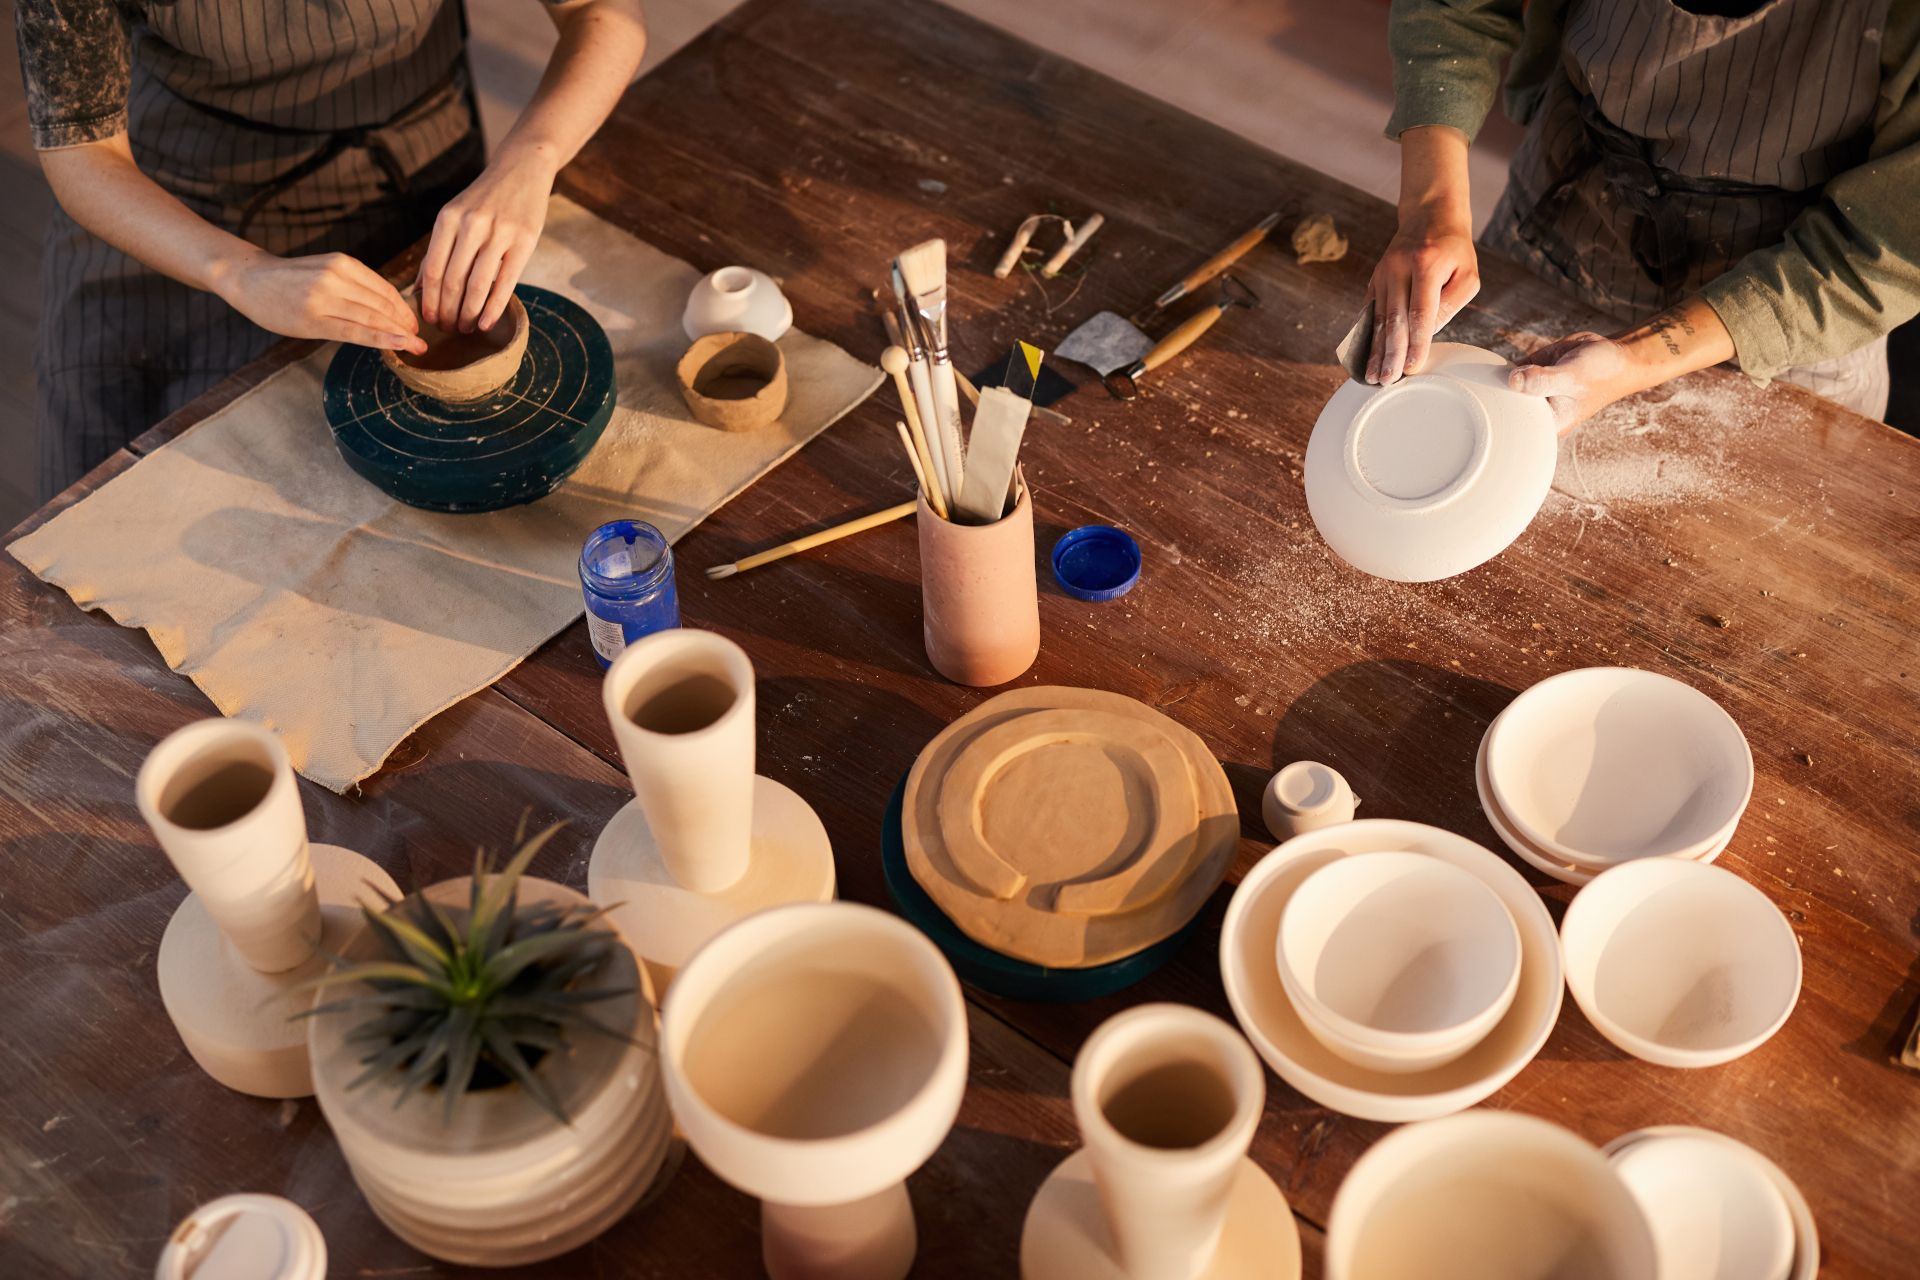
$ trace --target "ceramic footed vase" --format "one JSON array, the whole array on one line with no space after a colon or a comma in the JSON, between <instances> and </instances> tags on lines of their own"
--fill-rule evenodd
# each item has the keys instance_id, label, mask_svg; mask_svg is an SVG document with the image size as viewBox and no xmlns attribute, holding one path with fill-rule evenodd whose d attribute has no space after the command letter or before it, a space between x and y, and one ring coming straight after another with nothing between
<instances>
[{"instance_id":1,"label":"ceramic footed vase","mask_svg":"<svg viewBox=\"0 0 1920 1280\"><path fill-rule=\"evenodd\" d=\"M626 648L609 667L602 684L604 705L636 797L604 829L589 860L589 897L606 908L644 962L657 990L664 993L677 971L708 938L744 915L787 902L829 902L836 886L831 848L824 826L809 805L791 789L755 773L755 687L753 666L740 646L716 633L678 627L644 637Z\"/></svg>"},{"instance_id":2,"label":"ceramic footed vase","mask_svg":"<svg viewBox=\"0 0 1920 1280\"><path fill-rule=\"evenodd\" d=\"M756 914L717 935L686 966L664 1002L660 1058L673 1111L694 1152L723 1180L762 1200L762 1257L773 1280L902 1280L912 1267L918 1241L905 1179L938 1148L955 1121L967 1078L968 1026L958 981L939 950L921 933L889 914L856 903L797 904Z\"/></svg>"},{"instance_id":3,"label":"ceramic footed vase","mask_svg":"<svg viewBox=\"0 0 1920 1280\"><path fill-rule=\"evenodd\" d=\"M136 802L162 849L192 891L171 917L156 957L162 1002L191 1055L215 1080L238 1091L268 1097L301 1097L313 1092L304 1032L288 1019L311 998L301 987L325 967L324 951L337 950L355 926L358 903L375 887L397 895L396 885L377 865L351 850L309 843L298 788L284 747L271 731L251 722L216 717L178 729L150 752L136 778Z\"/></svg>"},{"instance_id":4,"label":"ceramic footed vase","mask_svg":"<svg viewBox=\"0 0 1920 1280\"><path fill-rule=\"evenodd\" d=\"M1069 1091L1084 1147L1054 1171L1033 1201L1023 1230L1020 1267L1027 1280L1066 1276L1138 1280L1199 1280L1203 1277L1299 1277L1301 1248L1290 1211L1277 1187L1246 1155L1264 1105L1264 1079L1259 1061L1240 1033L1216 1017L1182 1004L1148 1004L1120 1013L1096 1029L1075 1060Z\"/></svg>"}]
</instances>

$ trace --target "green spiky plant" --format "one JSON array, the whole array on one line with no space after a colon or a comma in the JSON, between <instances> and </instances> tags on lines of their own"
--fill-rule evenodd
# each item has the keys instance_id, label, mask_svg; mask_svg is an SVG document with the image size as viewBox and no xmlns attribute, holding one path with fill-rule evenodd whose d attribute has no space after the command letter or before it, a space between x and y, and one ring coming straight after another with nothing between
<instances>
[{"instance_id":1,"label":"green spiky plant","mask_svg":"<svg viewBox=\"0 0 1920 1280\"><path fill-rule=\"evenodd\" d=\"M612 931L592 927L603 911L547 902L522 907L517 899L520 879L533 858L560 828L556 824L521 846L504 868L493 872L477 851L464 922L423 894L397 900L381 892L384 908L361 907L366 922L385 953L379 960L340 964L308 986L322 989L362 983L370 990L318 1005L298 1016L360 1014L345 1040L362 1052L362 1070L347 1086L350 1090L383 1078L396 1087L395 1108L421 1088L440 1086L445 1118L449 1123L461 1098L470 1090L512 1082L561 1123L569 1123L564 1107L535 1069L543 1056L564 1051L572 1031L630 1041L631 1037L595 1019L584 1006L632 992L633 987L594 985L621 940Z\"/></svg>"}]
</instances>

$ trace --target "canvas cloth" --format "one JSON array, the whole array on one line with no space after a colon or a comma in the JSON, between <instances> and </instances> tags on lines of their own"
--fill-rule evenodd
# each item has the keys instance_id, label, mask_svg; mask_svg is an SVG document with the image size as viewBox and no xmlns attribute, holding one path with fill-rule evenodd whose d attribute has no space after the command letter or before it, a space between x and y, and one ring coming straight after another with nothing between
<instances>
[{"instance_id":1,"label":"canvas cloth","mask_svg":"<svg viewBox=\"0 0 1920 1280\"><path fill-rule=\"evenodd\" d=\"M780 422L760 432L729 434L692 422L678 391L673 367L688 343L679 325L684 302L699 274L693 267L627 235L559 196L524 279L574 298L604 325L614 354L618 391L612 422L586 462L557 492L534 504L482 515L446 515L405 507L356 476L339 457L321 409L322 378L335 349L332 345L278 373L8 548L31 571L123 624L147 629L168 665L193 679L223 713L261 721L280 733L300 773L339 792L375 771L393 748L428 718L496 680L583 612L577 558L586 534L612 518L641 518L676 539L871 394L884 375L831 344L793 329L782 341L792 395Z\"/></svg>"}]
</instances>

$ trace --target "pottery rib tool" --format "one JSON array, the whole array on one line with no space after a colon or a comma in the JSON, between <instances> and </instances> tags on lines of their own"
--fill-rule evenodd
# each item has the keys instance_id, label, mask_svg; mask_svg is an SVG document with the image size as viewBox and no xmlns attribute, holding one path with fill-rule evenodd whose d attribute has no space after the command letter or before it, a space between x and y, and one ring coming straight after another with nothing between
<instances>
[{"instance_id":1,"label":"pottery rib tool","mask_svg":"<svg viewBox=\"0 0 1920 1280\"><path fill-rule=\"evenodd\" d=\"M1364 383L1371 354L1375 321L1375 305L1370 297L1356 322L1336 348L1336 357L1353 381Z\"/></svg>"},{"instance_id":2,"label":"pottery rib tool","mask_svg":"<svg viewBox=\"0 0 1920 1280\"><path fill-rule=\"evenodd\" d=\"M943 478L950 492L958 492L964 485L965 445L956 378L948 343L946 241L936 238L908 248L895 260L898 282L910 300L908 319L919 324L919 337L930 364L930 379L936 415L929 429L939 436L947 470Z\"/></svg>"},{"instance_id":3,"label":"pottery rib tool","mask_svg":"<svg viewBox=\"0 0 1920 1280\"><path fill-rule=\"evenodd\" d=\"M1280 218L1280 213L1274 211L1229 244L1155 299L1150 311L1161 310L1193 292L1206 283L1223 274L1242 257L1263 241Z\"/></svg>"},{"instance_id":4,"label":"pottery rib tool","mask_svg":"<svg viewBox=\"0 0 1920 1280\"><path fill-rule=\"evenodd\" d=\"M1226 311L1235 307L1258 308L1258 297L1234 276L1222 276L1221 297L1210 306L1195 312L1166 334L1135 362L1123 369L1103 377L1103 384L1116 399L1132 399L1137 393L1139 379L1188 349L1217 322Z\"/></svg>"},{"instance_id":5,"label":"pottery rib tool","mask_svg":"<svg viewBox=\"0 0 1920 1280\"><path fill-rule=\"evenodd\" d=\"M905 422L897 420L896 425L918 483L930 509L942 519L950 518L943 496L930 483L930 461L924 453L924 440L916 440Z\"/></svg>"},{"instance_id":6,"label":"pottery rib tool","mask_svg":"<svg viewBox=\"0 0 1920 1280\"><path fill-rule=\"evenodd\" d=\"M1030 400L1004 387L991 387L983 391L974 421L965 483L956 503L957 510L980 523L993 523L1004 514L1022 439L1031 408Z\"/></svg>"},{"instance_id":7,"label":"pottery rib tool","mask_svg":"<svg viewBox=\"0 0 1920 1280\"><path fill-rule=\"evenodd\" d=\"M1132 322L1112 311L1106 310L1097 313L1067 336L1055 349L1055 356L1088 366L1103 377L1136 361L1154 348L1154 340Z\"/></svg>"},{"instance_id":8,"label":"pottery rib tool","mask_svg":"<svg viewBox=\"0 0 1920 1280\"><path fill-rule=\"evenodd\" d=\"M944 491L938 480L922 422L917 409L914 395L908 386L907 373L911 363L907 351L896 343L883 352L881 364L884 370L893 376L902 404L905 421L899 425L909 433L910 454L921 472L920 479L922 491L927 494L930 506L945 519L948 515Z\"/></svg>"},{"instance_id":9,"label":"pottery rib tool","mask_svg":"<svg viewBox=\"0 0 1920 1280\"><path fill-rule=\"evenodd\" d=\"M917 502L906 502L788 542L762 552L756 553L733 563L707 567L705 572L710 579L723 579L812 548L832 542L911 515L917 508Z\"/></svg>"}]
</instances>

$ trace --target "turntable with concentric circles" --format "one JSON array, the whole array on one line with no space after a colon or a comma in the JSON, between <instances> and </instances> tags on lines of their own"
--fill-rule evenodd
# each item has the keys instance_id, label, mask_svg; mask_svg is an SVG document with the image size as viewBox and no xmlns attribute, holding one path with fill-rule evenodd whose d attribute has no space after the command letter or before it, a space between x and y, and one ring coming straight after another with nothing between
<instances>
[{"instance_id":1,"label":"turntable with concentric circles","mask_svg":"<svg viewBox=\"0 0 1920 1280\"><path fill-rule=\"evenodd\" d=\"M612 350L603 329L581 306L554 292L524 284L515 289L529 316L530 333L525 355L515 375L497 391L469 403L446 403L407 388L371 348L343 345L326 371L323 395L324 411L344 460L356 472L399 501L429 510L460 513L485 512L532 501L551 492L580 465L608 425L616 399Z\"/></svg>"}]
</instances>

